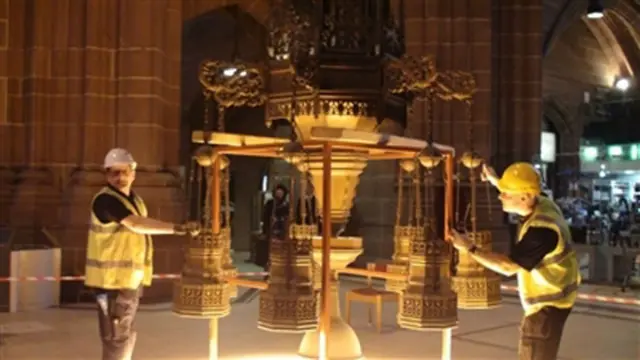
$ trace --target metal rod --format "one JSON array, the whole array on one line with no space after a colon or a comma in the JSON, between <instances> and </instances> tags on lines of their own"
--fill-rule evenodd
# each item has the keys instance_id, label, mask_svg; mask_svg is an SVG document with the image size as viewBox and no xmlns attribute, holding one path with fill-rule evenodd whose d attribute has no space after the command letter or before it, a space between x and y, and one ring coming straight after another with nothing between
<instances>
[{"instance_id":1,"label":"metal rod","mask_svg":"<svg viewBox=\"0 0 640 360\"><path fill-rule=\"evenodd\" d=\"M323 177L322 182L323 196L322 200L323 214L322 225L323 223L322 242L322 263L321 296L320 319L318 346L319 352L319 360L328 360L329 348L329 343L328 339L330 331L331 311L330 305L331 289L330 246L332 223L331 222L331 163L332 145L326 142L323 149Z\"/></svg>"},{"instance_id":2,"label":"metal rod","mask_svg":"<svg viewBox=\"0 0 640 360\"><path fill-rule=\"evenodd\" d=\"M449 154L445 154L445 190L444 213L444 224L445 238L446 240L446 235L451 229L453 218L453 209L454 203L453 199L454 189L454 158Z\"/></svg>"},{"instance_id":3,"label":"metal rod","mask_svg":"<svg viewBox=\"0 0 640 360\"><path fill-rule=\"evenodd\" d=\"M218 346L218 327L219 323L218 318L211 318L209 322L209 360L217 360L219 351Z\"/></svg>"},{"instance_id":4,"label":"metal rod","mask_svg":"<svg viewBox=\"0 0 640 360\"><path fill-rule=\"evenodd\" d=\"M444 360L451 360L452 340L452 328L447 328L442 331L442 342L441 359Z\"/></svg>"},{"instance_id":5,"label":"metal rod","mask_svg":"<svg viewBox=\"0 0 640 360\"><path fill-rule=\"evenodd\" d=\"M245 279L234 277L226 277L222 279L230 284L239 286L244 287L262 290L266 290L268 287L268 283L264 281Z\"/></svg>"},{"instance_id":6,"label":"metal rod","mask_svg":"<svg viewBox=\"0 0 640 360\"><path fill-rule=\"evenodd\" d=\"M220 166L221 162L219 157L216 157L212 166L211 194L212 228L212 233L215 235L219 234L221 225L220 222L220 208L221 198L220 194L221 186L221 181ZM209 321L209 360L218 360L218 318L211 318Z\"/></svg>"},{"instance_id":7,"label":"metal rod","mask_svg":"<svg viewBox=\"0 0 640 360\"><path fill-rule=\"evenodd\" d=\"M405 275L381 271L376 271L364 269L352 268L347 268L343 269L335 270L340 274L345 274L349 275L366 277L377 278L388 280L394 280L405 281L408 277Z\"/></svg>"},{"instance_id":8,"label":"metal rod","mask_svg":"<svg viewBox=\"0 0 640 360\"><path fill-rule=\"evenodd\" d=\"M211 200L212 222L212 233L217 235L220 231L221 227L220 218L221 214L220 210L221 198L220 194L221 186L220 159L218 156L214 161L212 167L213 175L212 173L211 190Z\"/></svg>"}]
</instances>

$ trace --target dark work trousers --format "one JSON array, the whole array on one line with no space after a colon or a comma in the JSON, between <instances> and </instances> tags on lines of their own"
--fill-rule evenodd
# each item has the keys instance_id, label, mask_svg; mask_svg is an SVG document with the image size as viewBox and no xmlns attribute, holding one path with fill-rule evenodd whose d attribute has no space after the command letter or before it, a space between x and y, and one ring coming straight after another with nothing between
<instances>
[{"instance_id":1,"label":"dark work trousers","mask_svg":"<svg viewBox=\"0 0 640 360\"><path fill-rule=\"evenodd\" d=\"M102 341L102 360L130 360L133 352L136 340L136 333L133 328L135 318L139 305L139 301L141 294L141 290L122 289L121 290L96 291L96 301L98 309L99 326L100 334Z\"/></svg>"},{"instance_id":2,"label":"dark work trousers","mask_svg":"<svg viewBox=\"0 0 640 360\"><path fill-rule=\"evenodd\" d=\"M545 307L533 315L524 317L521 326L521 334L519 346L519 360L556 360L565 323L572 309L562 309L554 307Z\"/></svg>"}]
</instances>

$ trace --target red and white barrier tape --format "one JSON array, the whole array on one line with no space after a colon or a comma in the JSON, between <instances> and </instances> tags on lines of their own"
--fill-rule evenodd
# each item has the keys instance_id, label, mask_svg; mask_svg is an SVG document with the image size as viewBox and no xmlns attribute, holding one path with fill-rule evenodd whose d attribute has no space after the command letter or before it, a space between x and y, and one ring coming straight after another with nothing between
<instances>
[{"instance_id":1,"label":"red and white barrier tape","mask_svg":"<svg viewBox=\"0 0 640 360\"><path fill-rule=\"evenodd\" d=\"M640 299L629 298L625 297L617 297L597 295L581 293L578 293L578 299L584 300L592 302L599 302L626 305L640 306ZM501 289L511 292L518 292L518 288L516 286L506 285L501 285Z\"/></svg>"},{"instance_id":2,"label":"red and white barrier tape","mask_svg":"<svg viewBox=\"0 0 640 360\"><path fill-rule=\"evenodd\" d=\"M578 298L586 301L618 304L625 305L640 306L640 299L635 299L628 297L616 297L579 293ZM0 277L0 282L27 282L50 281L77 281L84 280L85 276L61 276L57 277L51 276L27 276L25 277ZM168 279L177 279L181 277L180 274L155 274L152 278L161 280ZM266 272L239 272L238 275L243 277L264 276L269 274ZM518 292L518 288L516 286L508 285L501 285L502 290L510 292Z\"/></svg>"},{"instance_id":3,"label":"red and white barrier tape","mask_svg":"<svg viewBox=\"0 0 640 360\"><path fill-rule=\"evenodd\" d=\"M61 276L57 277L53 276L26 276L24 277L0 277L0 282L27 282L50 281L77 281L84 280L86 276ZM182 276L179 274L154 274L153 277L155 279L177 279ZM237 275L245 277L260 276L264 276L269 273L263 272L241 272Z\"/></svg>"}]
</instances>

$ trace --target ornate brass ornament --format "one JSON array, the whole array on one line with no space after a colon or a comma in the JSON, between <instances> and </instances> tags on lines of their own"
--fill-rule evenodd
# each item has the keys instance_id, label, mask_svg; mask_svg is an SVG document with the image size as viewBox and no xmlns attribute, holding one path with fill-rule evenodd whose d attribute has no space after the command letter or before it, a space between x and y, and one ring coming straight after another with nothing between
<instances>
[{"instance_id":1,"label":"ornate brass ornament","mask_svg":"<svg viewBox=\"0 0 640 360\"><path fill-rule=\"evenodd\" d=\"M420 229L411 240L409 260L409 278L405 289L401 294L401 299L398 314L398 322L401 327L414 330L449 329L457 326L457 302L456 295L452 290L450 284L450 246L437 234L436 223L431 210L434 199L434 186L431 172L433 168L424 167L424 174L421 167L416 170L413 177L417 195L415 206L416 216L422 218L422 207L420 188L424 188L424 217Z\"/></svg>"},{"instance_id":2,"label":"ornate brass ornament","mask_svg":"<svg viewBox=\"0 0 640 360\"><path fill-rule=\"evenodd\" d=\"M206 160L205 154L212 154L213 150L207 144L198 149L194 158L194 162L212 164L203 171L198 172L206 181L206 189L202 214L203 230L198 236L190 238L185 255L185 263L183 267L181 279L175 285L173 304L173 312L181 316L206 319L223 317L229 314L230 310L231 286L224 281L224 276L230 271L226 266L228 262L226 255L230 244L228 226L221 231L213 232L212 206L221 205L212 203L214 197L219 199L219 195L211 194L212 182L222 180L224 171L229 163L225 156L216 161ZM198 185L202 182L199 178Z\"/></svg>"},{"instance_id":3,"label":"ornate brass ornament","mask_svg":"<svg viewBox=\"0 0 640 360\"><path fill-rule=\"evenodd\" d=\"M316 329L318 323L317 310L318 312L317 295L314 288L312 252L311 245L312 237L317 235L318 231L317 225L314 221L316 214L308 214L307 194L310 189L306 176L302 176L296 188L296 168L300 169L304 175L306 166L301 156L297 156L289 152L285 158L291 165L292 170L290 176L290 210L287 219L272 218L272 226L283 231L275 231L270 240L270 257L271 263L268 289L260 292L260 300L258 328L272 332L301 333ZM299 198L300 210L299 219L294 211L297 197Z\"/></svg>"},{"instance_id":4,"label":"ornate brass ornament","mask_svg":"<svg viewBox=\"0 0 640 360\"><path fill-rule=\"evenodd\" d=\"M501 280L500 276L476 262L470 254L464 253L458 253L458 262L455 275L452 279L452 285L458 296L458 307L465 309L486 309L498 306L501 302ZM484 161L473 149L473 129L472 100L468 97L465 101L469 126L468 140L470 145L470 150L464 153L459 160L460 164L467 169L468 173L470 200L466 212L470 217L471 228L466 231L469 238L477 247L491 251L492 244L492 235L490 231L478 231L477 226L477 174ZM467 221L466 217L459 225L466 226ZM458 189L461 187L459 178ZM491 207L489 201L489 212Z\"/></svg>"},{"instance_id":5,"label":"ornate brass ornament","mask_svg":"<svg viewBox=\"0 0 640 360\"><path fill-rule=\"evenodd\" d=\"M468 171L469 189L469 199L466 213L470 218L470 229L465 229L468 237L478 248L491 250L491 231L479 231L477 227L477 177L484 160L474 149L474 128L472 107L476 84L471 73L453 73L447 80L446 84L456 95L452 95L454 99L464 102L466 109L466 117L468 129L468 143L469 149L459 159L459 163ZM469 253L458 253L458 262L455 275L452 279L452 284L458 295L458 307L466 309L485 309L494 307L500 304L501 300L500 277L492 271L477 263ZM468 46L468 67L471 68L471 51L470 30L467 22ZM458 194L461 184L461 175L458 174ZM467 215L460 225L467 227ZM456 202L460 203L459 197ZM461 97L460 93L465 93Z\"/></svg>"},{"instance_id":6,"label":"ornate brass ornament","mask_svg":"<svg viewBox=\"0 0 640 360\"><path fill-rule=\"evenodd\" d=\"M261 70L259 66L255 66L240 62L212 61L205 61L201 66L199 74L199 81L206 91L205 96L210 96L217 102L218 108L218 131L224 131L224 113L226 108L247 106L248 107L255 107L263 105L266 99L264 88L264 78Z\"/></svg>"},{"instance_id":7,"label":"ornate brass ornament","mask_svg":"<svg viewBox=\"0 0 640 360\"><path fill-rule=\"evenodd\" d=\"M418 216L414 204L419 202L419 186L415 181L415 174L418 168L416 160L401 160L397 177L397 205L393 239L394 243L394 251L392 257L392 263L387 266L388 271L394 273L408 275L410 247L413 239L417 236L424 236L424 230L421 224L422 220ZM402 221L403 212L405 209L404 192L405 184L404 180L405 172L410 175L413 181L409 186L409 198L408 205L406 209L407 219L407 223L403 226ZM403 281L387 280L385 286L387 290L401 293L407 284Z\"/></svg>"}]
</instances>

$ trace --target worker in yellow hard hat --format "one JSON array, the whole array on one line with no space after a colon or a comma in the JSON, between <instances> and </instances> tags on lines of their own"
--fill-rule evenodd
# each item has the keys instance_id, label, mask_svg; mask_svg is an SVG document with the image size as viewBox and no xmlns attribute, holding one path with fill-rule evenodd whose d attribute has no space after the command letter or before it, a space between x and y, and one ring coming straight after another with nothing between
<instances>
[{"instance_id":1,"label":"worker in yellow hard hat","mask_svg":"<svg viewBox=\"0 0 640 360\"><path fill-rule=\"evenodd\" d=\"M500 191L499 199L505 212L516 214L523 217L516 243L508 256L483 249L475 244L465 235L452 230L447 237L458 250L468 252L477 262L490 269L505 276L517 275L521 302L524 309L519 348L520 360L551 360L556 359L563 330L566 321L575 303L580 277L576 255L571 246L571 236L569 227L557 205L551 199L541 196L541 180L538 172L531 163L517 162L508 167L500 179L491 167L483 166L482 173L484 180L488 181Z\"/></svg>"},{"instance_id":2,"label":"worker in yellow hard hat","mask_svg":"<svg viewBox=\"0 0 640 360\"><path fill-rule=\"evenodd\" d=\"M94 291L98 309L99 329L102 342L102 360L130 360L134 349L136 335L133 326L143 286L150 286L152 277L153 251L152 235L186 234L197 235L201 229L197 223L173 224L148 217L146 205L140 196L132 190L137 164L130 152L120 147L108 151L104 161L106 184L95 196L91 203L90 224L87 245L85 279L85 285Z\"/></svg>"}]
</instances>

